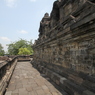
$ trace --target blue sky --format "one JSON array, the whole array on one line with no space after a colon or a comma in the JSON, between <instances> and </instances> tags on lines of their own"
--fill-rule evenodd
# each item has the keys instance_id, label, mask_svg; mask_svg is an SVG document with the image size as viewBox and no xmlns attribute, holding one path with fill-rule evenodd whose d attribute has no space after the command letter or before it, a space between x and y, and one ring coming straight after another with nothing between
<instances>
[{"instance_id":1,"label":"blue sky","mask_svg":"<svg viewBox=\"0 0 95 95\"><path fill-rule=\"evenodd\" d=\"M46 12L50 13L52 9L53 5L53 2L56 0L0 0L0 42L4 48L5 51L7 51L7 47L6 44L10 44L12 42L19 40L21 38L26 40L30 40L32 39L34 43L34 40L38 38L38 31L40 22L42 18Z\"/></svg>"}]
</instances>

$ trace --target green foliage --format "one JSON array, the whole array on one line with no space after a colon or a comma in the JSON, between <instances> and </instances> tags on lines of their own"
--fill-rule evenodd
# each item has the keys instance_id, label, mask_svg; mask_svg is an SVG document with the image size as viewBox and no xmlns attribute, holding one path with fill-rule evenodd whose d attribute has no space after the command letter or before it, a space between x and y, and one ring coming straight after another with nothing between
<instances>
[{"instance_id":1,"label":"green foliage","mask_svg":"<svg viewBox=\"0 0 95 95\"><path fill-rule=\"evenodd\" d=\"M21 55L31 55L31 52L26 48L20 48L18 54Z\"/></svg>"},{"instance_id":2,"label":"green foliage","mask_svg":"<svg viewBox=\"0 0 95 95\"><path fill-rule=\"evenodd\" d=\"M5 53L1 44L0 45L0 56L4 56L4 52Z\"/></svg>"},{"instance_id":3,"label":"green foliage","mask_svg":"<svg viewBox=\"0 0 95 95\"><path fill-rule=\"evenodd\" d=\"M32 46L32 41L28 41L21 39L8 45L8 51L9 55L16 55L20 54L20 49L23 48L24 49L25 47L28 51L29 50L30 53L28 54L33 54L33 50L31 46ZM22 56L22 53L21 54ZM24 54L23 53L23 55L24 55Z\"/></svg>"}]
</instances>

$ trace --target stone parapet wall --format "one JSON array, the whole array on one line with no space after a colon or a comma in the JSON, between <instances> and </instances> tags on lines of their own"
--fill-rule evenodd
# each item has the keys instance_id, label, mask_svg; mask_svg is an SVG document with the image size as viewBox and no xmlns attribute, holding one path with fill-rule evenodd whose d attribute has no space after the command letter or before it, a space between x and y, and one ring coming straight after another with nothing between
<instances>
[{"instance_id":1,"label":"stone parapet wall","mask_svg":"<svg viewBox=\"0 0 95 95\"><path fill-rule=\"evenodd\" d=\"M30 61L31 60L30 56L31 57L30 55L25 55L21 56L17 56L18 61Z\"/></svg>"},{"instance_id":2,"label":"stone parapet wall","mask_svg":"<svg viewBox=\"0 0 95 95\"><path fill-rule=\"evenodd\" d=\"M17 58L16 57L11 60L6 62L5 62L1 64L0 65L0 95L4 95L5 90L6 92L6 87L7 87L13 72L17 63Z\"/></svg>"},{"instance_id":3,"label":"stone parapet wall","mask_svg":"<svg viewBox=\"0 0 95 95\"><path fill-rule=\"evenodd\" d=\"M0 61L4 61L8 60L8 57L4 56L0 56Z\"/></svg>"},{"instance_id":4,"label":"stone parapet wall","mask_svg":"<svg viewBox=\"0 0 95 95\"><path fill-rule=\"evenodd\" d=\"M58 78L60 81L60 78L53 77L53 72L62 77L66 78L66 83L62 85L61 83L60 86L64 88L67 93L68 91L69 95L95 95L95 91L94 87L95 83L95 40L95 2L90 0L68 0L64 3L65 2L62 3L63 0L60 1L62 2L57 2L59 9L57 8L58 9L54 9L55 7L53 9L51 14L53 14L55 15L50 15L50 22L48 28L46 27L45 31L40 35L33 48L34 48L34 56L33 65L38 68L38 69L44 73L51 71L52 72L47 75L58 84ZM59 11L60 17L58 21L55 20L52 16L58 15L58 11ZM87 94L87 92L89 93L91 94ZM56 3L55 1L54 5ZM57 11L56 13L55 10ZM62 86L65 85L64 87Z\"/></svg>"}]
</instances>

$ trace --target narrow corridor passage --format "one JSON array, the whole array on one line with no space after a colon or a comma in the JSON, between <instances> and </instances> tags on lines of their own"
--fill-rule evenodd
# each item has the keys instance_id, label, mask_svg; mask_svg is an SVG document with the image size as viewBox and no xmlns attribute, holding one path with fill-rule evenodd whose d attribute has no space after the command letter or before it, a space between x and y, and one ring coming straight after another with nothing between
<instances>
[{"instance_id":1,"label":"narrow corridor passage","mask_svg":"<svg viewBox=\"0 0 95 95\"><path fill-rule=\"evenodd\" d=\"M34 68L32 66L30 63L31 62L18 62L13 74L8 87L6 92L5 95L62 95L49 81L42 77L38 71Z\"/></svg>"}]
</instances>

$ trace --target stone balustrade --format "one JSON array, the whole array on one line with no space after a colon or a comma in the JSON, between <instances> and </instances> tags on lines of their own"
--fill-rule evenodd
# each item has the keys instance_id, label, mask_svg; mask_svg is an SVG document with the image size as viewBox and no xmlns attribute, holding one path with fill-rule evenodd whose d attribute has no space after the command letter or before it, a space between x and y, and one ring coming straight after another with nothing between
<instances>
[{"instance_id":1,"label":"stone balustrade","mask_svg":"<svg viewBox=\"0 0 95 95\"><path fill-rule=\"evenodd\" d=\"M11 60L5 61L1 63L0 64L0 95L3 95L5 91L9 81L12 75L14 69L16 65L17 61L16 57Z\"/></svg>"},{"instance_id":2,"label":"stone balustrade","mask_svg":"<svg viewBox=\"0 0 95 95\"><path fill-rule=\"evenodd\" d=\"M6 89L6 87L7 87L9 82L14 70L16 65L18 61L30 61L31 60L30 56L11 56L7 59L9 60L3 61L0 63L0 95L3 95Z\"/></svg>"}]
</instances>

